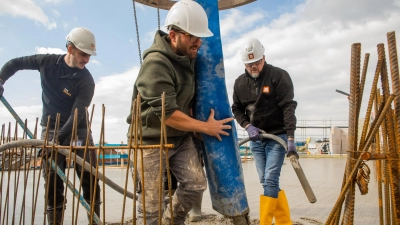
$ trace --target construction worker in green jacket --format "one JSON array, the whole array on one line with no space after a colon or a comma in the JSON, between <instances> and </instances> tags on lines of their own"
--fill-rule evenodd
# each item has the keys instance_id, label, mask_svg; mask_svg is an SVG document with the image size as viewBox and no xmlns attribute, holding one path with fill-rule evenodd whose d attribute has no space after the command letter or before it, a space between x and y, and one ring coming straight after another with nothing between
<instances>
[{"instance_id":1,"label":"construction worker in green jacket","mask_svg":"<svg viewBox=\"0 0 400 225\"><path fill-rule=\"evenodd\" d=\"M173 218L174 224L178 225L183 224L194 203L201 197L207 186L206 178L199 156L192 139L192 132L202 133L221 140L221 135L229 135L224 129L231 129L231 125L224 125L234 119L228 118L219 121L214 119L214 113L212 109L208 121L200 121L192 118L190 112L193 106L195 90L195 79L194 66L198 51L202 43L202 39L213 35L208 26L208 18L206 12L197 2L190 0L182 0L175 3L169 11L166 20L167 33L160 30L156 32L152 46L143 53L144 60L134 86L132 103L140 92L141 99L141 115L143 144L149 145L160 144L162 103L161 96L165 92L165 108L167 143L174 144L174 148L168 150L168 155L162 154L163 167L161 171L165 171L165 159L169 160L170 169L176 178L179 184L173 196L172 203L167 205L163 213L162 220L163 224L170 224ZM143 154L143 166L139 155L137 170L140 171L144 170L144 188L140 194L145 196L145 202L142 202L142 195L138 199L138 209L137 224L144 224L144 216L148 225L159 224L159 190L161 179L164 173L160 173L160 149L144 149ZM129 115L126 122L131 123L131 115ZM138 179L143 180L140 174Z\"/></svg>"}]
</instances>

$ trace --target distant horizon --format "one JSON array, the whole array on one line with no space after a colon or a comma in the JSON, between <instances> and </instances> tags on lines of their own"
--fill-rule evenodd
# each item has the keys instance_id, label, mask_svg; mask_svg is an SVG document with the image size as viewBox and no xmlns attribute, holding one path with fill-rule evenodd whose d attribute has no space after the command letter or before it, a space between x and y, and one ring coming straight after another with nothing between
<instances>
[{"instance_id":1,"label":"distant horizon","mask_svg":"<svg viewBox=\"0 0 400 225\"><path fill-rule=\"evenodd\" d=\"M308 122L312 122L313 126L297 126L295 133L295 138L296 142L298 142L309 137L318 137L319 139L323 139L327 136L330 134L324 134L323 129L326 133L329 128L330 127L349 128L343 126L349 126L347 125L342 125L333 122L343 121L347 121L349 120L307 120L306 122L302 121L302 125ZM240 127L235 121L237 134L238 138L243 138L247 137L247 133L245 129ZM11 129L10 130L6 124L0 124L5 126L5 130L15 131L15 121L13 121ZM105 142L109 144L119 144L122 142L127 145L127 140L122 140L119 142L115 142L111 143L106 140ZM22 134L23 130L18 123L18 134ZM39 137L40 137L41 127L42 126L38 126ZM99 144L99 141L94 140L95 144ZM303 133L309 133L305 138ZM35 130L30 130L33 134ZM328 127L328 124L333 125ZM22 136L17 137L22 139ZM318 121L322 123L317 124ZM300 119L296 122L299 123ZM28 124L32 124L29 122L28 120ZM14 134L11 135L14 137ZM326 122L329 121L330 123ZM93 133L93 128L92 131Z\"/></svg>"}]
</instances>

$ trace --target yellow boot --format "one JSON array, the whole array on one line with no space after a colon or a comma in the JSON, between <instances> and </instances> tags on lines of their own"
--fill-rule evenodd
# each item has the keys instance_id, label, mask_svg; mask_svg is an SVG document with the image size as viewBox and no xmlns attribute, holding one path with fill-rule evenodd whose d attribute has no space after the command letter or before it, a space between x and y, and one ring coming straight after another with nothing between
<instances>
[{"instance_id":1,"label":"yellow boot","mask_svg":"<svg viewBox=\"0 0 400 225\"><path fill-rule=\"evenodd\" d=\"M274 212L276 208L278 200L277 198L274 198L267 196L260 195L260 225L271 225L272 223L272 219L274 215Z\"/></svg>"},{"instance_id":2,"label":"yellow boot","mask_svg":"<svg viewBox=\"0 0 400 225\"><path fill-rule=\"evenodd\" d=\"M290 216L290 211L288 203L285 192L282 189L278 194L278 198L275 213L274 211L275 223L277 225L292 225L292 222Z\"/></svg>"}]
</instances>

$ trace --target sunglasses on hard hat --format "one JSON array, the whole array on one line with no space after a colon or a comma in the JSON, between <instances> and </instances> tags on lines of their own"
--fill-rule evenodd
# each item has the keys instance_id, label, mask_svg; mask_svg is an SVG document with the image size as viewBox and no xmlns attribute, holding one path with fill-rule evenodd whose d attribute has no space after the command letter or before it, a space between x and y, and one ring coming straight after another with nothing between
<instances>
[{"instance_id":1,"label":"sunglasses on hard hat","mask_svg":"<svg viewBox=\"0 0 400 225\"><path fill-rule=\"evenodd\" d=\"M253 67L251 66L255 65L257 66L261 64L263 59L261 58L260 60L250 63L245 63L245 66L248 67Z\"/></svg>"},{"instance_id":2,"label":"sunglasses on hard hat","mask_svg":"<svg viewBox=\"0 0 400 225\"><path fill-rule=\"evenodd\" d=\"M184 35L189 37L191 43L195 43L196 41L200 39L200 41L203 41L203 39L199 37L195 36L192 35L182 31L174 31L178 33L184 34Z\"/></svg>"}]
</instances>

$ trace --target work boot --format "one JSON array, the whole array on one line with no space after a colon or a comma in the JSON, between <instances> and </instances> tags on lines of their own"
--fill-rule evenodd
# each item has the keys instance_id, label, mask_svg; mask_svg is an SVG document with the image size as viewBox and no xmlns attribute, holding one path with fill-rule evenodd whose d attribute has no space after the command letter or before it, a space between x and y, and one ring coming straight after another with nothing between
<instances>
[{"instance_id":1,"label":"work boot","mask_svg":"<svg viewBox=\"0 0 400 225\"><path fill-rule=\"evenodd\" d=\"M189 215L189 221L192 222L196 222L201 220L202 218L202 214L201 209L203 193L201 193L201 194L197 200L195 202L192 209L190 210Z\"/></svg>"},{"instance_id":2,"label":"work boot","mask_svg":"<svg viewBox=\"0 0 400 225\"><path fill-rule=\"evenodd\" d=\"M285 192L282 189L278 194L278 198L275 213L274 211L275 223L277 225L292 225L292 222L290 216L290 211L288 203Z\"/></svg>"},{"instance_id":3,"label":"work boot","mask_svg":"<svg viewBox=\"0 0 400 225\"><path fill-rule=\"evenodd\" d=\"M47 211L47 213L48 225L61 225L62 223L63 217L62 219L63 210L56 210L54 211ZM55 216L54 214L55 211Z\"/></svg>"},{"instance_id":4,"label":"work boot","mask_svg":"<svg viewBox=\"0 0 400 225\"><path fill-rule=\"evenodd\" d=\"M260 198L260 225L271 225L272 223L272 219L274 215L274 212L276 208L278 200L277 198L273 198L268 196L261 195Z\"/></svg>"},{"instance_id":5,"label":"work boot","mask_svg":"<svg viewBox=\"0 0 400 225\"><path fill-rule=\"evenodd\" d=\"M91 215L88 213L87 215L89 223L88 221L88 225L96 225L99 223L96 223L94 219L94 214L92 217L92 222L91 219ZM100 205L95 205L94 208L94 212L100 220Z\"/></svg>"}]
</instances>

